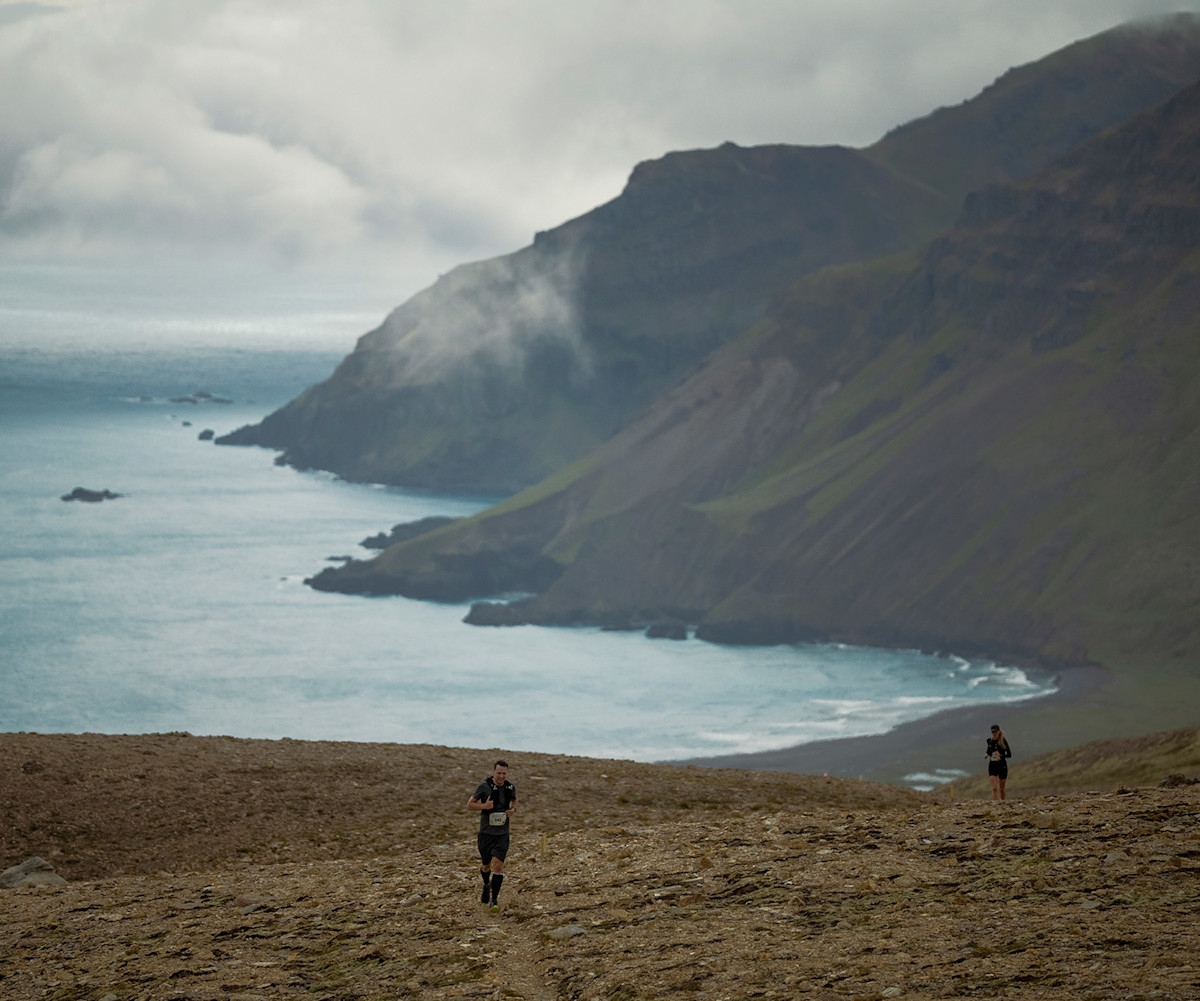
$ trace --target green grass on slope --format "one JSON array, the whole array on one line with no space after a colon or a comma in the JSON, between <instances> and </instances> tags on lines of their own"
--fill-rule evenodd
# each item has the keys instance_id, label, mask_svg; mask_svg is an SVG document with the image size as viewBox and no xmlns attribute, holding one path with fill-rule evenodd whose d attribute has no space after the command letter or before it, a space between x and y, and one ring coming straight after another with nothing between
<instances>
[{"instance_id":1,"label":"green grass on slope","mask_svg":"<svg viewBox=\"0 0 1200 1001\"><path fill-rule=\"evenodd\" d=\"M1079 655L1078 636L1088 636L1088 646L1132 654L1147 645L1167 657L1199 652L1200 626L1195 615L1200 599L1194 565L1200 529L1200 406L1189 386L1197 367L1195 325L1163 325L1162 316L1176 310L1191 273L1186 266L1128 310L1106 309L1087 337L1066 349L1034 354L1025 343L976 350L967 332L946 327L924 342L900 338L842 389L781 460L740 488L700 508L717 523L746 530L757 519L773 518L782 553L811 575L822 572L807 548L788 553L790 540L799 529L810 547L823 524L838 526L877 539L892 526L870 519L874 504L931 472L911 465L923 457L943 465L941 480L929 479L928 491L946 492L977 471L990 470L995 483L1009 487L994 498L963 492L971 534L949 550L934 524L922 565L902 568L913 583L903 601L918 605L924 595L959 580L955 602L1016 608L1033 617L1061 617L1073 637L1056 655L1068 659ZM817 622L828 613L808 591L808 606L798 609L786 589L772 593L748 583L710 613L714 621L770 616ZM945 395L942 382L925 379L933 356L951 352L963 357ZM883 416L846 437L839 437L855 416L887 402ZM944 445L958 441L971 447L953 454Z\"/></svg>"}]
</instances>

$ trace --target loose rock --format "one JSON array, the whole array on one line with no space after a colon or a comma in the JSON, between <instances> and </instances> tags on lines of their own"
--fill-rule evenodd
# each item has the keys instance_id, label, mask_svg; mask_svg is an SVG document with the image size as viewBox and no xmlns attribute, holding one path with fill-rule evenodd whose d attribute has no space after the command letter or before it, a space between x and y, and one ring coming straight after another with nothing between
<instances>
[{"instance_id":1,"label":"loose rock","mask_svg":"<svg viewBox=\"0 0 1200 1001\"><path fill-rule=\"evenodd\" d=\"M24 886L57 886L66 885L67 881L57 874L53 866L43 858L35 856L0 873L0 888L12 888Z\"/></svg>"}]
</instances>

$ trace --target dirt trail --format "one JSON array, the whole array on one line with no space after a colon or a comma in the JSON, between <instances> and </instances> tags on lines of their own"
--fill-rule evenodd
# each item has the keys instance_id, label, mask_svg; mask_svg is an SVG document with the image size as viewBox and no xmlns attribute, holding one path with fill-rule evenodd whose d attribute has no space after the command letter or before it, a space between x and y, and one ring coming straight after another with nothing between
<instances>
[{"instance_id":1,"label":"dirt trail","mask_svg":"<svg viewBox=\"0 0 1200 1001\"><path fill-rule=\"evenodd\" d=\"M76 869L103 859L114 871L61 886L0 891L0 996L9 1001L227 1001L311 997L349 1001L392 1001L396 998L627 1001L684 993L701 998L885 998L996 997L1122 999L1200 997L1195 931L1200 915L1200 785L1124 789L995 803L877 792L867 784L798 777L794 788L752 773L708 772L693 786L689 770L554 758L525 762L523 797L498 915L481 905L472 818L462 807L474 781L441 783L441 798L410 795L400 813L369 805L362 814L337 815L350 787L375 804L370 759L383 756L387 775L407 752L410 777L433 764L475 780L480 751L307 747L284 769L270 747L138 738L40 740L19 735L45 770L21 771L22 757L2 758L0 807L8 853L48 854L64 843L79 855ZM214 787L206 776L235 750L245 766L238 783L262 782L261 808L240 832L233 812L160 844L155 827L129 828L131 805L155 798L103 797L101 775L120 774L108 787L131 791L143 780L129 773L130 754L160 762L171 747L188 749L191 770L173 779L199 803ZM30 789L72 788L46 779L71 761L82 792L35 802ZM300 819L285 802L305 789L314 797ZM322 755L343 781L313 784ZM94 856L86 856L88 833L101 839ZM426 838L406 825L423 816Z\"/></svg>"}]
</instances>

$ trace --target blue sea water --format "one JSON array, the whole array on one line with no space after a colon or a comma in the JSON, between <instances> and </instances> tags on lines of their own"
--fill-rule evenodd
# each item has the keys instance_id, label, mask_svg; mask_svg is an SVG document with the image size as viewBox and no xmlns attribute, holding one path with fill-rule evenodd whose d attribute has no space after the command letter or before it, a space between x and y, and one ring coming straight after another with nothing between
<instances>
[{"instance_id":1,"label":"blue sea water","mask_svg":"<svg viewBox=\"0 0 1200 1001\"><path fill-rule=\"evenodd\" d=\"M825 738L873 733L955 706L1038 697L1051 691L1048 679L989 661L827 645L745 648L665 641L592 629L476 628L461 623L468 606L318 593L302 583L332 558L367 555L359 540L396 524L433 514L468 515L491 499L431 494L343 482L332 476L275 466L271 451L217 446L198 437L207 428L219 435L260 418L326 375L380 317L332 297L201 299L153 293L121 297L100 283L81 287L49 273L8 273L0 279L0 731L131 733L173 730L248 737L415 742L657 760L768 750ZM76 486L118 492L122 497L96 504L59 500Z\"/></svg>"}]
</instances>

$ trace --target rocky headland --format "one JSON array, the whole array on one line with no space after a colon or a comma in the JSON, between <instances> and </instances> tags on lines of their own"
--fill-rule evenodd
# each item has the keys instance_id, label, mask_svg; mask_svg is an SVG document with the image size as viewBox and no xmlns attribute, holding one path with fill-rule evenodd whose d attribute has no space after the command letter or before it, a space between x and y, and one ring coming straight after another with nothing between
<instances>
[{"instance_id":1,"label":"rocky headland","mask_svg":"<svg viewBox=\"0 0 1200 1001\"><path fill-rule=\"evenodd\" d=\"M10 999L169 999L351 998L650 999L677 993L711 998L1186 998L1200 993L1194 931L1200 900L1200 733L1191 730L1122 749L1084 748L1074 764L1062 757L1016 763L1009 787L1017 797L997 804L964 790L923 795L880 784L815 776L506 753L521 796L500 913L481 907L468 794L499 752L434 746L242 740L194 737L0 734L0 862L9 865L40 855L66 883L0 890L0 993ZM1164 781L1128 785L1115 776L1148 768L1188 770ZM1022 781L1055 774L1059 791L1021 796ZM1100 780L1080 765L1106 759L1109 770Z\"/></svg>"}]
</instances>

